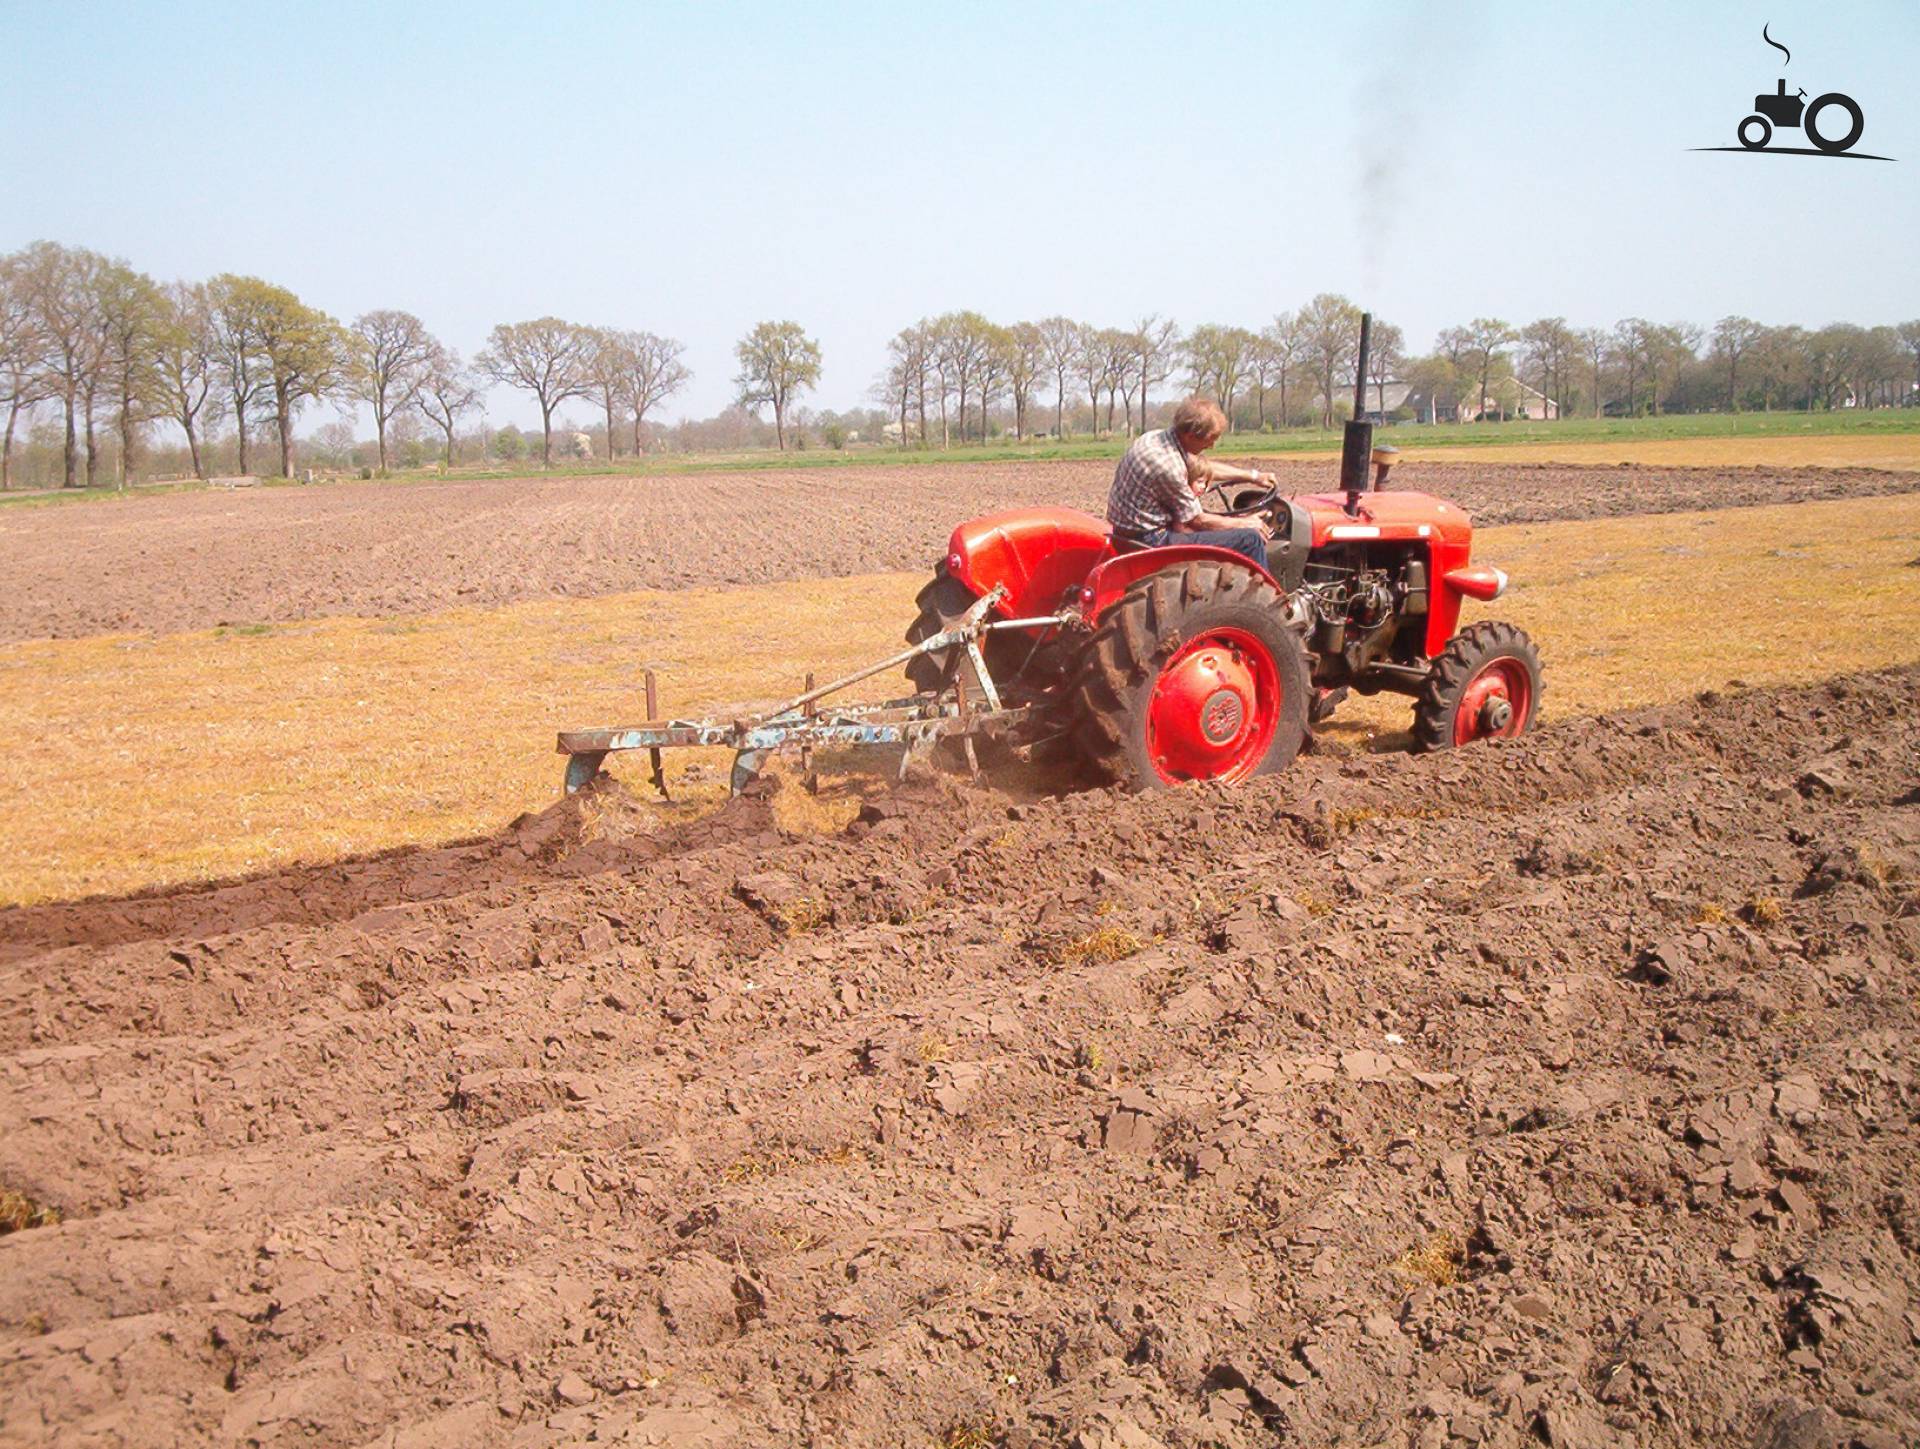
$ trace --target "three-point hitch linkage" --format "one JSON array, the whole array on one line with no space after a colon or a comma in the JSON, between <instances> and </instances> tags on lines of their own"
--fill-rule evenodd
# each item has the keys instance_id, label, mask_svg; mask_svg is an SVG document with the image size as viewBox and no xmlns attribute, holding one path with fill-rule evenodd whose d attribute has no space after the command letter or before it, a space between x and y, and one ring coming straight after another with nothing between
<instances>
[{"instance_id":1,"label":"three-point hitch linkage","mask_svg":"<svg viewBox=\"0 0 1920 1449\"><path fill-rule=\"evenodd\" d=\"M729 790L737 796L761 772L773 752L798 747L808 766L815 747L904 747L900 768L903 776L912 760L926 757L943 738L960 743L969 768L978 769L973 740L990 735L1004 736L1025 719L1028 710L1003 705L981 654L980 640L990 631L1068 628L1084 624L1079 613L1069 610L1053 616L988 621L987 613L1006 596L999 585L973 603L951 626L894 655L819 687L809 689L766 713L728 720L659 720L655 683L649 670L646 685L648 720L636 726L564 731L558 735L558 752L568 756L564 784L570 795L594 780L607 753L632 750L649 750L652 782L662 796L668 795L659 751L679 747L727 748L734 751ZM874 704L822 708L821 701L875 675L900 667L915 656L956 649L960 650L950 686L934 694Z\"/></svg>"}]
</instances>

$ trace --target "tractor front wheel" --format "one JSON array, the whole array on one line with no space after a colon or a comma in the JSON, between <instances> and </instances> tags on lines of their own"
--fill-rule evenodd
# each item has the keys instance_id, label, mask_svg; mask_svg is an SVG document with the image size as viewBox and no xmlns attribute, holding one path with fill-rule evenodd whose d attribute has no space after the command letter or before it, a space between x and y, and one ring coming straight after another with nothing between
<instances>
[{"instance_id":1,"label":"tractor front wheel","mask_svg":"<svg viewBox=\"0 0 1920 1449\"><path fill-rule=\"evenodd\" d=\"M1137 580L1101 621L1087 647L1074 687L1075 737L1090 761L1115 782L1134 789L1163 788L1190 780L1238 781L1287 768L1302 747L1310 689L1305 651L1298 634L1286 626L1280 593L1252 571L1210 563L1190 563Z\"/></svg>"},{"instance_id":2,"label":"tractor front wheel","mask_svg":"<svg viewBox=\"0 0 1920 1449\"><path fill-rule=\"evenodd\" d=\"M1511 738L1523 734L1535 724L1542 685L1540 664L1536 648L1524 631L1502 622L1481 622L1458 633L1432 662L1431 674L1415 704L1414 750L1425 752L1449 749L1487 738Z\"/></svg>"}]
</instances>

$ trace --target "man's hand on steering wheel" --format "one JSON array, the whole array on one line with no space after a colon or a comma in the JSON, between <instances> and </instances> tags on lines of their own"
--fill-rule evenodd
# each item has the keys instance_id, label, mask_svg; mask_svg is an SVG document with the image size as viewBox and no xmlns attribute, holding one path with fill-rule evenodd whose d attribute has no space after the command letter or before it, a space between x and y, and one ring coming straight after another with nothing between
<instances>
[{"instance_id":1,"label":"man's hand on steering wheel","mask_svg":"<svg viewBox=\"0 0 1920 1449\"><path fill-rule=\"evenodd\" d=\"M1276 480L1268 474L1255 472L1254 477L1216 485L1223 502L1225 515L1237 518L1251 518L1270 509L1279 497ZM1229 486L1241 489L1241 496L1236 499L1227 493ZM1248 497L1245 490L1258 490Z\"/></svg>"}]
</instances>

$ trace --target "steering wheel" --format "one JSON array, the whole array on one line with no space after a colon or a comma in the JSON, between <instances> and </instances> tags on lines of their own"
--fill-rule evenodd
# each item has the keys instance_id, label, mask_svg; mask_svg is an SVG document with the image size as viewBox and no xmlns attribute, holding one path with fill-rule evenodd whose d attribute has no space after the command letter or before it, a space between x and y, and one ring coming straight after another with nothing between
<instances>
[{"instance_id":1,"label":"steering wheel","mask_svg":"<svg viewBox=\"0 0 1920 1449\"><path fill-rule=\"evenodd\" d=\"M1248 517L1263 513L1273 506L1279 499L1280 495L1277 485L1269 484L1263 487L1249 487L1230 497L1227 493L1228 484L1218 484L1213 487L1227 505L1223 511L1227 516Z\"/></svg>"}]
</instances>

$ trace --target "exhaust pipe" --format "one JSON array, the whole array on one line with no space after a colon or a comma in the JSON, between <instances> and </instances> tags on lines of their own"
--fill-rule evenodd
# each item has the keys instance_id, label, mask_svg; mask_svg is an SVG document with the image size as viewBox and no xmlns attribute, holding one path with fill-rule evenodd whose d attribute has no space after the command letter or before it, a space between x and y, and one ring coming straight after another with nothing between
<instances>
[{"instance_id":1,"label":"exhaust pipe","mask_svg":"<svg viewBox=\"0 0 1920 1449\"><path fill-rule=\"evenodd\" d=\"M1360 494L1369 489L1368 467L1372 451L1373 424L1362 420L1365 412L1365 393L1370 345L1371 313L1362 313L1353 415L1345 426L1340 474L1342 488L1347 494L1345 510L1349 516L1357 516L1360 509Z\"/></svg>"}]
</instances>

